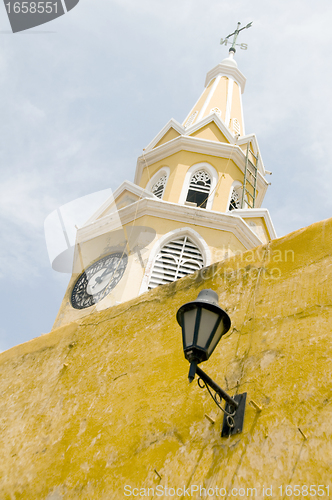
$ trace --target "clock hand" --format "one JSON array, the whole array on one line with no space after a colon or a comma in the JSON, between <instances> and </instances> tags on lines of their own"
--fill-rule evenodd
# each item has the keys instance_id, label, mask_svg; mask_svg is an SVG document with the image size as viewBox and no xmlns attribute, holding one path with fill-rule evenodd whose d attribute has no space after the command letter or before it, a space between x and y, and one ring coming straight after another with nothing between
<instances>
[{"instance_id":1,"label":"clock hand","mask_svg":"<svg viewBox=\"0 0 332 500\"><path fill-rule=\"evenodd\" d=\"M91 289L94 289L96 286L97 285L101 283L106 279L108 279L108 276L112 275L114 273L108 269L106 269L102 275L96 278L95 283L95 284L91 286ZM106 270L108 272L105 274Z\"/></svg>"},{"instance_id":2,"label":"clock hand","mask_svg":"<svg viewBox=\"0 0 332 500\"><path fill-rule=\"evenodd\" d=\"M104 275L106 274L106 275L110 273L111 272L113 271L108 268L107 267L101 275L100 278L103 278Z\"/></svg>"}]
</instances>

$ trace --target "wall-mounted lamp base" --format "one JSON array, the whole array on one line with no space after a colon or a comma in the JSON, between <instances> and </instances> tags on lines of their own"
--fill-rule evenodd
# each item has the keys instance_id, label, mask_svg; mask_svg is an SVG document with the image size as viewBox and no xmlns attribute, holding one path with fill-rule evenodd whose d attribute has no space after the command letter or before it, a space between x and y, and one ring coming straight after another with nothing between
<instances>
[{"instance_id":1,"label":"wall-mounted lamp base","mask_svg":"<svg viewBox=\"0 0 332 500\"><path fill-rule=\"evenodd\" d=\"M246 400L247 392L242 394L236 394L233 398L239 405L234 416L230 417L226 414L224 414L223 425L222 430L221 437L226 437L234 435L242 432L243 428L244 417ZM232 414L235 409L226 402L225 411Z\"/></svg>"}]
</instances>

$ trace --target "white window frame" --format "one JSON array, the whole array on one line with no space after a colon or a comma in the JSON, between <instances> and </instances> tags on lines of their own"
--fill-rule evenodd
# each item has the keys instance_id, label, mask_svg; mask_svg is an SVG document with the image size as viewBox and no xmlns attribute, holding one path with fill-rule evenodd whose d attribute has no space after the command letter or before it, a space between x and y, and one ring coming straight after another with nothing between
<instances>
[{"instance_id":1,"label":"white window frame","mask_svg":"<svg viewBox=\"0 0 332 500\"><path fill-rule=\"evenodd\" d=\"M182 189L179 200L179 204L184 205L186 201L188 193L190 181L192 176L196 171L201 170L206 170L211 177L211 186L210 193L208 198L206 208L202 210L211 210L213 204L215 193L215 189L217 185L218 179L218 174L215 168L210 164L206 162L202 162L191 166L187 171Z\"/></svg>"},{"instance_id":2,"label":"white window frame","mask_svg":"<svg viewBox=\"0 0 332 500\"><path fill-rule=\"evenodd\" d=\"M148 290L149 281L154 267L155 260L157 256L163 247L169 242L173 240L181 237L188 236L193 242L197 246L201 253L203 258L203 267L208 267L211 263L211 253L209 248L207 244L200 234L194 230L187 227L172 230L160 238L158 240L154 245L151 250L148 261L146 266L145 271L139 293L140 295Z\"/></svg>"},{"instance_id":3,"label":"white window frame","mask_svg":"<svg viewBox=\"0 0 332 500\"><path fill-rule=\"evenodd\" d=\"M166 180L162 197L160 198L156 197L159 199L163 199L167 184L170 173L170 168L167 166L163 166L156 172L148 182L146 188L147 191L151 192L152 188L157 181L166 174Z\"/></svg>"}]
</instances>

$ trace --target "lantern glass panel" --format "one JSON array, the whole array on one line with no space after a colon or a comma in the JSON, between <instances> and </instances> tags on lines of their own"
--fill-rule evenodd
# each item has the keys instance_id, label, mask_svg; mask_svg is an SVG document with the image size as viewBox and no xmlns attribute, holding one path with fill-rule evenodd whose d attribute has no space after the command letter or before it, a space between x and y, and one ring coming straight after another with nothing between
<instances>
[{"instance_id":1,"label":"lantern glass panel","mask_svg":"<svg viewBox=\"0 0 332 500\"><path fill-rule=\"evenodd\" d=\"M221 320L218 326L211 343L208 349L208 356L210 356L218 343L225 330L224 319L225 318L221 318Z\"/></svg>"},{"instance_id":2,"label":"lantern glass panel","mask_svg":"<svg viewBox=\"0 0 332 500\"><path fill-rule=\"evenodd\" d=\"M197 343L196 341L197 346L205 350L208 348L207 344L210 338L211 334L214 329L219 317L219 315L207 309L202 308L199 328L198 332Z\"/></svg>"},{"instance_id":3,"label":"lantern glass panel","mask_svg":"<svg viewBox=\"0 0 332 500\"><path fill-rule=\"evenodd\" d=\"M184 343L184 348L185 348L192 345L193 344L193 340L195 328L196 319L197 313L197 309L190 309L183 313L182 326L184 333L183 339Z\"/></svg>"}]
</instances>

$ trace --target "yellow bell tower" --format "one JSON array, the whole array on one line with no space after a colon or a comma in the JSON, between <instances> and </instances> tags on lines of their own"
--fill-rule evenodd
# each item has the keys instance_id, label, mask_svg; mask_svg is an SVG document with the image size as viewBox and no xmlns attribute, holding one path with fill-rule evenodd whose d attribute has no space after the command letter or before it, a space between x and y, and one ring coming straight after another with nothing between
<instances>
[{"instance_id":1,"label":"yellow bell tower","mask_svg":"<svg viewBox=\"0 0 332 500\"><path fill-rule=\"evenodd\" d=\"M89 314L97 309L104 309L129 300L158 286L198 272L203 268L237 253L265 244L276 236L268 210L262 204L268 185L265 168L255 134L246 134L243 116L242 99L246 81L234 58L234 41L228 57L207 73L203 92L182 124L172 118L143 151L137 162L134 183L125 181L77 232L73 274L54 326L57 327Z\"/></svg>"}]
</instances>

